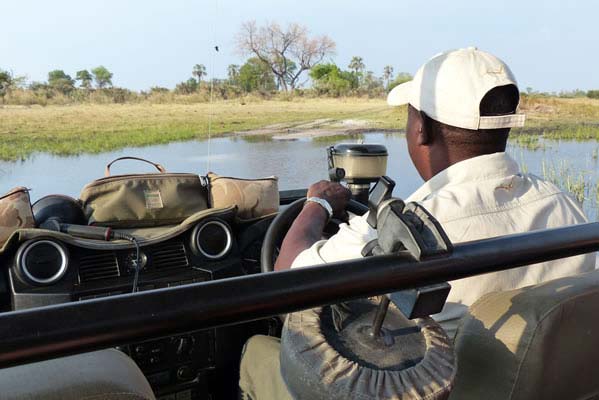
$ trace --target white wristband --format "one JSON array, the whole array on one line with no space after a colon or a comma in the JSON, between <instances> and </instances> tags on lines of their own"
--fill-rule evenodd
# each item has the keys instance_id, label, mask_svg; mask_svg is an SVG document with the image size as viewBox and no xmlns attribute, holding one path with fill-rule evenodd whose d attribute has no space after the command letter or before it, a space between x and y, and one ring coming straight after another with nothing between
<instances>
[{"instance_id":1,"label":"white wristband","mask_svg":"<svg viewBox=\"0 0 599 400\"><path fill-rule=\"evenodd\" d=\"M317 197L310 197L306 199L306 203L311 202L317 203L318 204L322 207L324 208L327 213L329 221L332 218L333 214L333 210L331 206L327 200Z\"/></svg>"}]
</instances>

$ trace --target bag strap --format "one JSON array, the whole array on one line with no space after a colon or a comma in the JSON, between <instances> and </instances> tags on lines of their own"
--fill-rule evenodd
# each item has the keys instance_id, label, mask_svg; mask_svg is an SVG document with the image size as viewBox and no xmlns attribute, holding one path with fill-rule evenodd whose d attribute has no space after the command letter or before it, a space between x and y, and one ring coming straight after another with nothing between
<instances>
[{"instance_id":1,"label":"bag strap","mask_svg":"<svg viewBox=\"0 0 599 400\"><path fill-rule=\"evenodd\" d=\"M19 186L12 189L8 192L4 194L0 195L0 200L15 194L21 192L29 194L29 193L31 189L25 187Z\"/></svg>"},{"instance_id":2,"label":"bag strap","mask_svg":"<svg viewBox=\"0 0 599 400\"><path fill-rule=\"evenodd\" d=\"M152 162L148 160L141 158L129 156L124 156L126 157L122 157L115 159L106 165L105 172L105 176L108 177L111 175L110 168L115 162L122 160L135 160L144 162L150 164L156 168L160 173L166 173L166 169L160 164Z\"/></svg>"}]
</instances>

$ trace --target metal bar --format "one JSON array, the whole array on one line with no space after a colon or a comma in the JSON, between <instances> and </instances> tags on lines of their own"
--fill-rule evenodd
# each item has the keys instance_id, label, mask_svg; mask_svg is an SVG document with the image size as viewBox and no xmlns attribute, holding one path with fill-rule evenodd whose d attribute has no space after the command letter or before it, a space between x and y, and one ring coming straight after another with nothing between
<instances>
[{"instance_id":1,"label":"metal bar","mask_svg":"<svg viewBox=\"0 0 599 400\"><path fill-rule=\"evenodd\" d=\"M404 289L417 287L599 250L599 222L549 230L501 237L456 245L452 256L415 262L404 255L375 257L294 270L227 279L159 290L58 305L36 309L0 314L0 367L8 366L114 346L120 344L192 330L227 325L361 297L378 295Z\"/></svg>"},{"instance_id":2,"label":"metal bar","mask_svg":"<svg viewBox=\"0 0 599 400\"><path fill-rule=\"evenodd\" d=\"M380 336L381 330L383 324L391 301L388 296L383 296L380 302L375 315L372 325L371 335L375 337Z\"/></svg>"}]
</instances>

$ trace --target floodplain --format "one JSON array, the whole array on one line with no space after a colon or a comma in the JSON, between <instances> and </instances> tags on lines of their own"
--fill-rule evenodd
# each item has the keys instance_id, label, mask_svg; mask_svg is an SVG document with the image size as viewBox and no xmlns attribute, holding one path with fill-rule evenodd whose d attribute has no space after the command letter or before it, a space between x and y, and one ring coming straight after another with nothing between
<instances>
[{"instance_id":1,"label":"floodplain","mask_svg":"<svg viewBox=\"0 0 599 400\"><path fill-rule=\"evenodd\" d=\"M61 171L68 176L70 167L77 168L82 181L98 178L104 163L114 156L129 154L152 158L176 169L203 173L211 164L221 173L281 174L288 180L283 185L307 185L310 179L325 178L326 166L322 165L322 177L301 169L302 163L316 162L326 146L337 142L361 140L385 142L389 148L405 146L401 136L406 120L406 108L392 109L381 99L351 98L278 98L266 100L251 96L237 99L195 103L177 102L172 103L144 102L120 104L94 104L11 106L0 106L0 182L3 186L18 185L38 187L48 180L48 171ZM582 202L587 213L593 220L597 219L599 198L599 100L584 98L564 98L541 96L522 96L520 111L527 115L526 127L512 130L508 150L526 172L531 172L553 182ZM391 164L405 172L389 172L404 180L404 189L415 189L420 183L414 171L408 172L409 159L404 149L390 149L391 156L397 153L398 162ZM247 164L235 161L231 154L238 154L237 158L258 159L276 159L276 165L265 163L249 169ZM68 178L69 183L62 190L77 196L75 187L80 183L74 178ZM208 134L216 146L222 146L219 154L209 153ZM52 188L48 188L32 193L36 198ZM308 157L305 144L316 153ZM286 162L296 166L295 170L282 165ZM55 192L62 189L52 184ZM306 179L293 178L302 174Z\"/></svg>"}]
</instances>

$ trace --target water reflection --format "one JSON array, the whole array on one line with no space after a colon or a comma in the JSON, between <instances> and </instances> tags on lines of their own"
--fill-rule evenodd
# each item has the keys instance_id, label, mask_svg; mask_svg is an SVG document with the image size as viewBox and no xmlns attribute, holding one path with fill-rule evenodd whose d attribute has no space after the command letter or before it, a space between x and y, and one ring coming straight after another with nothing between
<instances>
[{"instance_id":1,"label":"water reflection","mask_svg":"<svg viewBox=\"0 0 599 400\"><path fill-rule=\"evenodd\" d=\"M62 157L45 154L38 154L24 161L14 162L0 162L0 191L6 191L15 186L26 186L32 188L32 200L54 192L77 197L84 184L102 176L105 164L117 157L132 155L162 163L169 171L205 173L209 170L225 175L249 178L273 175L279 176L281 189L306 187L313 182L327 178L327 171L325 147L335 143L362 140L368 143L380 143L386 145L389 151L388 174L397 181L396 195L405 198L423 183L410 161L403 134L393 133L368 133L349 137L321 137L317 139L302 138L293 141L275 140L267 136L224 137L205 141L195 141L175 143L138 148L128 148L103 154ZM597 220L598 176L598 147L597 142L541 141L542 146L532 149L512 142L507 150L521 165L524 170L554 181L561 187L570 191L583 200L584 209L592 220ZM113 173L152 171L148 166L130 161L125 161L113 167Z\"/></svg>"}]
</instances>

